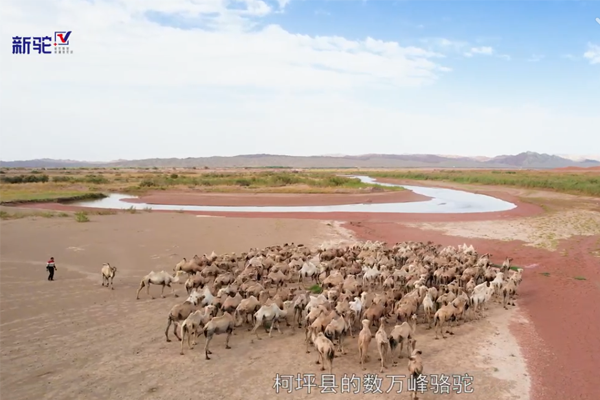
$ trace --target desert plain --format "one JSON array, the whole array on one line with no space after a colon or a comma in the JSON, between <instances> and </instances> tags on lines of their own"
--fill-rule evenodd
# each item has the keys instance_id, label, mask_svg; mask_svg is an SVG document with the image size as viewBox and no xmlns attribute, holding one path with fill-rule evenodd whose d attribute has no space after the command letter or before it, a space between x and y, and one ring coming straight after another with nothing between
<instances>
[{"instance_id":1,"label":"desert plain","mask_svg":"<svg viewBox=\"0 0 600 400\"><path fill-rule=\"evenodd\" d=\"M473 378L468 393L437 394L430 387L419 399L600 399L600 388L595 383L600 352L600 198L593 193L577 193L577 189L527 187L519 182L492 184L458 183L449 179L416 180L412 177L380 176L381 181L452 188L485 194L512 202L518 206L510 211L472 214L254 213L161 212L150 209L109 211L83 208L51 200L92 192L121 190L137 186L141 202L163 204L246 205L274 204L282 205L420 201L420 196L408 191L383 191L346 182L329 184L298 182L273 187L241 181L211 185L150 181L129 171L93 171L92 176L111 175L106 181L84 182L74 179L62 182L2 184L0 193L9 203L1 207L0 238L0 397L8 399L179 399L229 398L233 399L342 397L347 393L321 394L319 388L282 390L277 395L274 385L276 375L315 374L319 383L317 352L305 353L304 329L283 326L269 339L263 330L259 341L244 328L235 329L227 351L223 334L211 341L212 360L204 360L202 336L194 349L181 356L179 341L165 342L164 331L169 310L187 297L182 284L174 284L176 298L166 289L164 298L159 297L160 287L151 286L152 300L142 291L139 301L134 298L141 278L150 271L171 271L180 258L200 254L235 252L292 242L314 247L322 245L347 245L368 240L381 240L391 245L405 241L430 241L444 245L472 244L479 254L491 253L493 262L499 264L508 256L523 272L523 282L519 287L515 306L505 310L498 304L491 304L486 318L458 325L453 336L438 341L422 322L417 328L416 339L423 356L425 374L468 375ZM347 355L337 355L332 364L338 387L343 376L373 374L382 379L381 393L367 393L364 386L352 398L411 398L406 388L399 395L397 386L388 394L391 376L408 375L406 355L381 373L373 342L365 372L359 367L357 338L346 338ZM113 290L101 286L100 268L106 261L118 267ZM58 269L53 283L46 280L45 261L53 255ZM552 173L599 179L598 171L560 171ZM178 181L185 171L168 171L166 180ZM51 171L49 175L64 176L64 171Z\"/></svg>"}]
</instances>

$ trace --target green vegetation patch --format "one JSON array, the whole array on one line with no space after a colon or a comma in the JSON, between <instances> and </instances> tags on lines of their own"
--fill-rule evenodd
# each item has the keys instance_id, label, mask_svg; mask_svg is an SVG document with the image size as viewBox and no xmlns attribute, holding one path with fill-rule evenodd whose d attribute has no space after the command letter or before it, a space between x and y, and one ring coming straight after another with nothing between
<instances>
[{"instance_id":1,"label":"green vegetation patch","mask_svg":"<svg viewBox=\"0 0 600 400\"><path fill-rule=\"evenodd\" d=\"M440 171L369 171L368 175L374 177L428 181L426 180L454 182L464 184L511 186L523 188L552 190L565 193L582 194L596 197L600 197L600 173L565 173L546 171L525 171L489 170L484 171L470 170L445 170Z\"/></svg>"}]
</instances>

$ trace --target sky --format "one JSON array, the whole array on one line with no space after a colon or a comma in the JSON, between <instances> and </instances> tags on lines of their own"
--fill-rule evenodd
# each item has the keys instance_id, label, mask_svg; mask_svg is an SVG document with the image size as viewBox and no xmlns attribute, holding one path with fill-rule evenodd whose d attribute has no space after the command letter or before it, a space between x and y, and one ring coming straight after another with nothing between
<instances>
[{"instance_id":1,"label":"sky","mask_svg":"<svg viewBox=\"0 0 600 400\"><path fill-rule=\"evenodd\" d=\"M3 0L0 12L0 157L3 161L43 158L103 161L148 158L226 156L261 153L296 155L347 154L436 154L492 156L530 151L554 154L600 154L600 1L523 1L262 0ZM71 31L68 54L13 53L13 37L50 36L53 43L55 31Z\"/></svg>"}]
</instances>

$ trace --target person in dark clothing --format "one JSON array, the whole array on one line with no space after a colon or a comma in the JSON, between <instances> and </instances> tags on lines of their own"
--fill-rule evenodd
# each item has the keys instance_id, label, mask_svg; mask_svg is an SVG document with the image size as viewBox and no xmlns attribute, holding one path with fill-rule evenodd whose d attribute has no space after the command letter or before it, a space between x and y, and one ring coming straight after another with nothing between
<instances>
[{"instance_id":1,"label":"person in dark clothing","mask_svg":"<svg viewBox=\"0 0 600 400\"><path fill-rule=\"evenodd\" d=\"M49 274L48 279L49 281L53 281L54 274L57 269L53 257L50 257L49 261L47 263L46 269L47 269Z\"/></svg>"}]
</instances>

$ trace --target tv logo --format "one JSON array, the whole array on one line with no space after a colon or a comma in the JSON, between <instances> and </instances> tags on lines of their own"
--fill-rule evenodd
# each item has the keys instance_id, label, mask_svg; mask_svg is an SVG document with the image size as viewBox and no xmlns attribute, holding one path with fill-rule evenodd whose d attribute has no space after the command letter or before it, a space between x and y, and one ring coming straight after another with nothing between
<instances>
[{"instance_id":1,"label":"tv logo","mask_svg":"<svg viewBox=\"0 0 600 400\"><path fill-rule=\"evenodd\" d=\"M70 47L70 38L72 31L55 31L53 39L50 35L44 36L12 36L12 54L29 54L33 53L42 54L72 54L73 52ZM51 50L54 45L54 51Z\"/></svg>"},{"instance_id":2,"label":"tv logo","mask_svg":"<svg viewBox=\"0 0 600 400\"><path fill-rule=\"evenodd\" d=\"M72 31L63 31L61 32L55 32L54 37L54 45L67 46L69 45L69 38L71 34Z\"/></svg>"}]
</instances>

